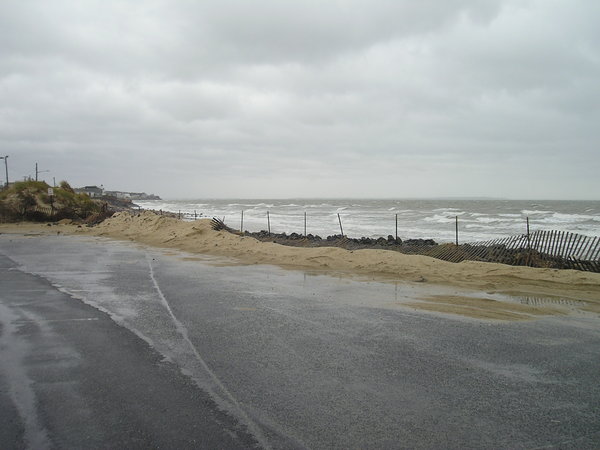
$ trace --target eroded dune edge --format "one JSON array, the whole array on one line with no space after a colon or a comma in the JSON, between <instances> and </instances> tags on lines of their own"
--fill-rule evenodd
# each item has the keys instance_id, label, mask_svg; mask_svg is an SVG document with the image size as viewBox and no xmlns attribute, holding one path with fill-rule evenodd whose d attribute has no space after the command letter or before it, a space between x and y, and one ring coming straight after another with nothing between
<instances>
[{"instance_id":1,"label":"eroded dune edge","mask_svg":"<svg viewBox=\"0 0 600 450\"><path fill-rule=\"evenodd\" d=\"M209 219L187 222L145 211L141 213L121 212L93 227L80 227L68 224L53 226L30 224L20 224L0 225L0 233L82 234L134 241L152 246L177 249L192 253L231 257L243 264L270 264L288 268L298 268L346 275L361 279L395 282L399 281L435 283L479 290L485 293L505 293L571 299L585 302L585 310L594 313L600 313L600 274L570 270L542 269L465 261L457 264L417 255L407 255L387 250L348 250L330 247L308 248L290 247L272 243L260 242L253 238L240 236L224 231L212 231ZM474 309L494 310L498 306L484 301L474 304L471 297L467 304L453 299L429 299L421 309L434 310L453 313L452 309L463 309L462 314L474 317L481 315ZM521 311L510 311L506 319L518 319ZM498 316L497 310L492 316Z\"/></svg>"}]
</instances>

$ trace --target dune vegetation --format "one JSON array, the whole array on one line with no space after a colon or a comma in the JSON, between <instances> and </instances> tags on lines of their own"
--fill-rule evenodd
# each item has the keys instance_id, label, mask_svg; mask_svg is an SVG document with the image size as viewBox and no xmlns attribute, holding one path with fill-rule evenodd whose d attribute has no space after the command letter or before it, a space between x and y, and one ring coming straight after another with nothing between
<instances>
[{"instance_id":1,"label":"dune vegetation","mask_svg":"<svg viewBox=\"0 0 600 450\"><path fill-rule=\"evenodd\" d=\"M0 220L5 222L26 221L55 221L63 219L80 220L85 220L106 210L106 206L101 202L93 200L87 194L76 193L66 181L60 182L59 186L52 188L54 195L49 195L50 185L43 181L24 181L12 183L7 189L0 191Z\"/></svg>"}]
</instances>

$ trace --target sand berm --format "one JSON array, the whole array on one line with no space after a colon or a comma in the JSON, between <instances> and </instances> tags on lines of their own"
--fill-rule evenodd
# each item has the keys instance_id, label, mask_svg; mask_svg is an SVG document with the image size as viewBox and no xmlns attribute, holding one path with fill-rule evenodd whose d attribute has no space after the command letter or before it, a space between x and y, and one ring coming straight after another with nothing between
<instances>
[{"instance_id":1,"label":"sand berm","mask_svg":"<svg viewBox=\"0 0 600 450\"><path fill-rule=\"evenodd\" d=\"M402 254L394 251L365 249L352 251L334 247L300 248L258 241L254 238L212 229L208 219L186 222L147 211L141 213L121 212L93 227L78 227L69 223L50 227L44 225L26 224L7 224L0 226L0 232L22 232L85 234L139 242L150 246L179 249L187 252L230 257L243 264L269 264L294 269L301 269L341 274L364 280L422 282L457 286L490 292L560 297L588 302L592 311L600 312L600 274L571 270L544 269L512 266L492 263L472 262L451 263L423 256Z\"/></svg>"}]
</instances>

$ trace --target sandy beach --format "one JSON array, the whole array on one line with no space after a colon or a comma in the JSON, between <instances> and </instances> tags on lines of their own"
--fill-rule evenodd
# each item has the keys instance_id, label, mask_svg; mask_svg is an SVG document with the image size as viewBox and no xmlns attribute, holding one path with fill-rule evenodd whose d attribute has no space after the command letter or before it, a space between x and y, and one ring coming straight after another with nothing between
<instances>
[{"instance_id":1,"label":"sandy beach","mask_svg":"<svg viewBox=\"0 0 600 450\"><path fill-rule=\"evenodd\" d=\"M347 250L333 247L305 248L290 247L272 243L260 242L253 238L211 229L209 219L186 222L147 211L140 213L120 212L97 226L89 227L66 223L54 225L26 223L0 225L0 233L7 234L13 233L30 235L59 234L89 235L137 242L156 247L177 249L185 252L229 257L234 264L269 264L291 269L299 269L352 277L356 279L390 282L428 283L472 289L483 295L466 297L446 296L425 299L411 306L419 309L458 314L473 317L510 320L526 319L540 315L567 313L556 307L541 308L517 304L505 304L486 298L486 294L500 294L541 297L551 299L581 302L580 311L595 314L600 313L600 274L570 270L543 269L466 261L456 264L418 255L408 255L386 250Z\"/></svg>"}]
</instances>

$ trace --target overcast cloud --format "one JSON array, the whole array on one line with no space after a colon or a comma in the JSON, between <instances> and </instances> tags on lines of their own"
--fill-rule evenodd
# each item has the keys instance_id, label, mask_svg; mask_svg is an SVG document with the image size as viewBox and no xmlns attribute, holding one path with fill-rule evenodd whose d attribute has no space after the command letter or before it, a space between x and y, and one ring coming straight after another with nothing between
<instances>
[{"instance_id":1,"label":"overcast cloud","mask_svg":"<svg viewBox=\"0 0 600 450\"><path fill-rule=\"evenodd\" d=\"M600 198L600 2L593 0L238 0L136 0L126 1L2 0L0 12L0 155L8 155L10 181L34 174L36 161L46 181L67 179L74 185L103 184L106 189L151 192L167 197L381 197L484 196L519 198Z\"/></svg>"}]
</instances>

